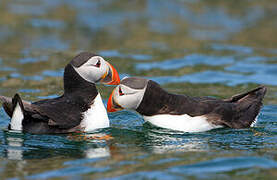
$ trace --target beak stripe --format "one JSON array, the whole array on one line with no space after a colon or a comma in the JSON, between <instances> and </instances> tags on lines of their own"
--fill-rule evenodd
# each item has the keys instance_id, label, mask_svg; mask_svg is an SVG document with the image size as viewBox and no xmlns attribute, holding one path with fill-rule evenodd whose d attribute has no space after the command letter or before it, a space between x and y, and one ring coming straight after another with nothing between
<instances>
[{"instance_id":1,"label":"beak stripe","mask_svg":"<svg viewBox=\"0 0 277 180\"><path fill-rule=\"evenodd\" d=\"M106 72L105 73L102 77L102 83L110 85L117 85L121 82L120 81L119 75L117 71L111 64L107 62L108 66L109 66L109 70ZM110 81L109 82L105 82L105 77L106 79L106 81ZM110 78L111 80L108 79Z\"/></svg>"}]
</instances>

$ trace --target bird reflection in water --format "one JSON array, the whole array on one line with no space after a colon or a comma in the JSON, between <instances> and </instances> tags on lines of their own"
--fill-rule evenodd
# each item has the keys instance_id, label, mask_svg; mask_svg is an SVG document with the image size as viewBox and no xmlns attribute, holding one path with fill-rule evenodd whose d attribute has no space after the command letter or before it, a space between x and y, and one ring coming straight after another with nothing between
<instances>
[{"instance_id":1,"label":"bird reflection in water","mask_svg":"<svg viewBox=\"0 0 277 180\"><path fill-rule=\"evenodd\" d=\"M175 131L174 131L166 129L154 127L148 124L144 124L144 128L145 127L151 126L151 128L147 128L146 135L147 133L146 148L149 150L153 153L158 154L177 152L199 152L208 151L209 147L206 141L208 141L201 134L193 133L194 134Z\"/></svg>"},{"instance_id":2,"label":"bird reflection in water","mask_svg":"<svg viewBox=\"0 0 277 180\"><path fill-rule=\"evenodd\" d=\"M113 137L106 133L90 133L92 134L84 133L77 133L66 135L36 135L24 134L16 132L12 132L7 130L4 134L4 143L6 146L3 156L11 160L39 159L46 158L64 156L76 157L80 158L90 158L109 157L112 146L109 141L113 139ZM35 145L31 146L30 147L30 143Z\"/></svg>"},{"instance_id":3,"label":"bird reflection in water","mask_svg":"<svg viewBox=\"0 0 277 180\"><path fill-rule=\"evenodd\" d=\"M22 160L23 158L23 150L24 152L22 145L23 147L23 142L24 142L23 138L19 136L20 137L16 137L17 136L13 137L7 137L6 140L7 146L8 144L6 151L7 158L13 160Z\"/></svg>"},{"instance_id":4,"label":"bird reflection in water","mask_svg":"<svg viewBox=\"0 0 277 180\"><path fill-rule=\"evenodd\" d=\"M128 152L128 154L132 153L130 147L135 148L134 152L141 151L145 153L152 153L157 154L177 152L208 151L210 146L207 143L207 139L200 134L190 134L181 132L171 131L165 129L149 127L145 126L141 129L135 130L122 130L114 128L108 132L82 133L81 132L69 134L65 136L61 135L56 136L52 135L45 135L41 136L37 135L27 135L19 133L6 133L5 137L7 146L6 151L6 157L9 159L23 160L21 159L36 159L64 156L82 158L95 158L110 157L118 160L123 158L127 154L121 152ZM121 131L128 131L129 136L123 136ZM37 145L31 147L29 144L35 142ZM117 145L113 142L118 142Z\"/></svg>"},{"instance_id":5,"label":"bird reflection in water","mask_svg":"<svg viewBox=\"0 0 277 180\"><path fill-rule=\"evenodd\" d=\"M101 142L107 144L110 140L114 139L111 135L103 133L90 134L86 133L76 132L78 133L74 133L67 136L68 139L75 141L80 141ZM84 150L85 156L87 158L94 158L109 157L111 154L110 146L104 145L104 147L90 148Z\"/></svg>"}]
</instances>

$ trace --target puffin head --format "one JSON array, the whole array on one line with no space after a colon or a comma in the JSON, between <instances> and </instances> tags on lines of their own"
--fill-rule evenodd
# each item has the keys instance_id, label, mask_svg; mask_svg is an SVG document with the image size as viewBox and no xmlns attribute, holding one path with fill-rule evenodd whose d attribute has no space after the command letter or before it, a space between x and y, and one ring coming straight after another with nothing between
<instances>
[{"instance_id":1,"label":"puffin head","mask_svg":"<svg viewBox=\"0 0 277 180\"><path fill-rule=\"evenodd\" d=\"M115 68L102 57L89 52L82 52L72 59L70 63L71 65L80 76L85 80L92 83L101 83L111 85L117 85L121 82L120 81L119 75Z\"/></svg>"},{"instance_id":2,"label":"puffin head","mask_svg":"<svg viewBox=\"0 0 277 180\"><path fill-rule=\"evenodd\" d=\"M132 77L128 78L124 78L116 88L114 89L109 98L107 106L107 111L109 112L113 112L124 109L131 109L136 110L139 106L144 96L145 91L149 80L141 78L135 77Z\"/></svg>"}]
</instances>

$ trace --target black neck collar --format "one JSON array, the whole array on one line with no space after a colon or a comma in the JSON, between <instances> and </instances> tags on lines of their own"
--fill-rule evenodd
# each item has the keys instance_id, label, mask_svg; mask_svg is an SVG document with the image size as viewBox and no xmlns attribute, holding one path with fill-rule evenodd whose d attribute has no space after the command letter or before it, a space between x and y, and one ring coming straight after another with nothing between
<instances>
[{"instance_id":1,"label":"black neck collar","mask_svg":"<svg viewBox=\"0 0 277 180\"><path fill-rule=\"evenodd\" d=\"M65 67L64 74L64 95L67 96L73 96L73 93L75 97L81 97L87 99L95 98L97 96L98 92L94 83L91 83L83 79L75 70L70 63Z\"/></svg>"},{"instance_id":2,"label":"black neck collar","mask_svg":"<svg viewBox=\"0 0 277 180\"><path fill-rule=\"evenodd\" d=\"M142 115L151 116L151 115L160 114L162 109L163 110L166 107L170 98L170 94L160 87L160 85L153 81L149 80L146 88L145 93L139 107L135 110Z\"/></svg>"}]
</instances>

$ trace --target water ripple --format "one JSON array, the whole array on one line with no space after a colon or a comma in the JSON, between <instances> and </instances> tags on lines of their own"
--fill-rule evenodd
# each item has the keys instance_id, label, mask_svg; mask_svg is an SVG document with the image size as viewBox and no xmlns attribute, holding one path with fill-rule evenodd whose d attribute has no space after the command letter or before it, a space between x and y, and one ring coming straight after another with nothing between
<instances>
[{"instance_id":1,"label":"water ripple","mask_svg":"<svg viewBox=\"0 0 277 180\"><path fill-rule=\"evenodd\" d=\"M46 70L42 72L42 76L57 77L63 77L64 69L61 69L56 71L52 70Z\"/></svg>"},{"instance_id":2,"label":"water ripple","mask_svg":"<svg viewBox=\"0 0 277 180\"><path fill-rule=\"evenodd\" d=\"M203 71L205 72L195 73L189 74L181 76L166 76L154 77L150 77L150 79L155 81L161 84L172 83L190 82L191 83L218 83L225 84L231 86L242 84L252 83L268 85L277 85L277 81L272 81L272 79L276 79L276 75L272 74L260 74L244 75L240 74L230 73L219 71Z\"/></svg>"},{"instance_id":3,"label":"water ripple","mask_svg":"<svg viewBox=\"0 0 277 180\"><path fill-rule=\"evenodd\" d=\"M28 57L20 59L17 61L21 64L34 63L43 61L47 61L48 60L48 56L42 56L40 57L35 57L37 58L33 57Z\"/></svg>"},{"instance_id":4,"label":"water ripple","mask_svg":"<svg viewBox=\"0 0 277 180\"><path fill-rule=\"evenodd\" d=\"M248 73L255 73L261 75L265 75L276 76L277 78L277 64L269 64L251 63L252 64L245 62L239 62L231 66L225 68L226 70L233 71ZM249 59L252 60L254 59Z\"/></svg>"},{"instance_id":5,"label":"water ripple","mask_svg":"<svg viewBox=\"0 0 277 180\"><path fill-rule=\"evenodd\" d=\"M11 72L10 77L15 78L22 79L23 80L27 80L40 81L44 79L44 77L37 75L29 76L25 76L19 73L14 73L16 72L12 73Z\"/></svg>"},{"instance_id":6,"label":"water ripple","mask_svg":"<svg viewBox=\"0 0 277 180\"><path fill-rule=\"evenodd\" d=\"M42 28L44 27L49 28L53 28L60 29L64 27L65 25L63 21L56 20L44 19L32 19L31 21L30 19L30 23L33 27Z\"/></svg>"},{"instance_id":7,"label":"water ripple","mask_svg":"<svg viewBox=\"0 0 277 180\"><path fill-rule=\"evenodd\" d=\"M219 158L209 161L194 164L190 165L179 166L170 168L168 171L174 173L190 174L207 173L215 173L231 171L239 169L251 168L256 167L265 169L270 168L277 168L277 162L272 160L267 159L262 157L233 157L231 158Z\"/></svg>"},{"instance_id":8,"label":"water ripple","mask_svg":"<svg viewBox=\"0 0 277 180\"><path fill-rule=\"evenodd\" d=\"M99 51L98 54L105 57L113 57L126 58L130 58L136 60L151 60L152 58L152 56L151 55L143 54L125 54L121 53L117 50L101 50L103 51Z\"/></svg>"},{"instance_id":9,"label":"water ripple","mask_svg":"<svg viewBox=\"0 0 277 180\"><path fill-rule=\"evenodd\" d=\"M220 1L178 0L169 1L157 0L133 1L119 0L83 1L69 0L18 0L16 1L1 1L0 22L0 95L12 96L18 91L26 100L54 98L61 93L63 70L65 63L62 59L71 59L79 51L94 51L110 60L120 72L120 78L128 74L146 76L161 83L177 83L170 89L177 92L182 91L190 84L184 82L194 83L191 95L197 95L206 90L213 95L216 89L230 94L240 87L248 87L257 86L249 83L270 85L264 104L276 102L277 52L275 32L276 24L275 1L239 1ZM256 127L244 129L223 128L200 133L184 133L155 127L143 121L142 116L133 111L126 110L108 114L112 127L89 133L77 133L62 135L35 135L7 130L10 119L1 107L0 112L0 173L0 179L14 178L15 179L94 179L108 177L116 179L213 179L270 178L276 177L277 121L277 105L265 105L262 109ZM105 104L112 87L98 86ZM104 139L98 139L103 135Z\"/></svg>"},{"instance_id":10,"label":"water ripple","mask_svg":"<svg viewBox=\"0 0 277 180\"><path fill-rule=\"evenodd\" d=\"M64 165L77 166L90 163L93 163L104 160L106 158L91 158L87 159L87 158L85 159L79 159L71 161L66 161L64 164Z\"/></svg>"},{"instance_id":11,"label":"water ripple","mask_svg":"<svg viewBox=\"0 0 277 180\"><path fill-rule=\"evenodd\" d=\"M75 167L71 167L55 170L32 175L31 176L27 176L27 178L34 179L46 179L58 177L66 177L75 175L79 174L83 174L95 172L102 172L107 171L111 168L108 167L102 168L93 167L81 166L77 166Z\"/></svg>"},{"instance_id":12,"label":"water ripple","mask_svg":"<svg viewBox=\"0 0 277 180\"><path fill-rule=\"evenodd\" d=\"M181 68L187 66L194 66L200 64L204 64L208 65L215 66L230 64L234 62L234 58L230 56L222 57L211 56L200 54L191 54L184 57L185 58L177 59L172 59L160 62L142 63L140 63L136 64L136 68L139 70L150 70L154 68L156 68L164 70L168 70Z\"/></svg>"},{"instance_id":13,"label":"water ripple","mask_svg":"<svg viewBox=\"0 0 277 180\"><path fill-rule=\"evenodd\" d=\"M45 50L46 49L48 50L63 51L67 50L69 47L68 42L62 40L58 37L51 35L47 35L49 36L43 36L36 39L33 39L31 42L31 46L25 50L31 49L32 50L41 49Z\"/></svg>"},{"instance_id":14,"label":"water ripple","mask_svg":"<svg viewBox=\"0 0 277 180\"><path fill-rule=\"evenodd\" d=\"M237 45L221 44L213 44L211 45L212 49L220 51L226 51L224 50L232 51L238 53L240 53L249 54L253 52L253 49L250 47Z\"/></svg>"},{"instance_id":15,"label":"water ripple","mask_svg":"<svg viewBox=\"0 0 277 180\"><path fill-rule=\"evenodd\" d=\"M132 178L141 179L184 179L184 177L188 177L195 176L198 178L202 178L213 177L211 173L216 173L229 172L234 170L250 168L260 168L262 169L277 168L277 162L272 160L267 159L262 157L234 157L232 158L219 158L209 161L197 163L196 164L176 166L162 171L142 171L125 175L112 178L108 178L113 180L126 179L134 179Z\"/></svg>"}]
</instances>

